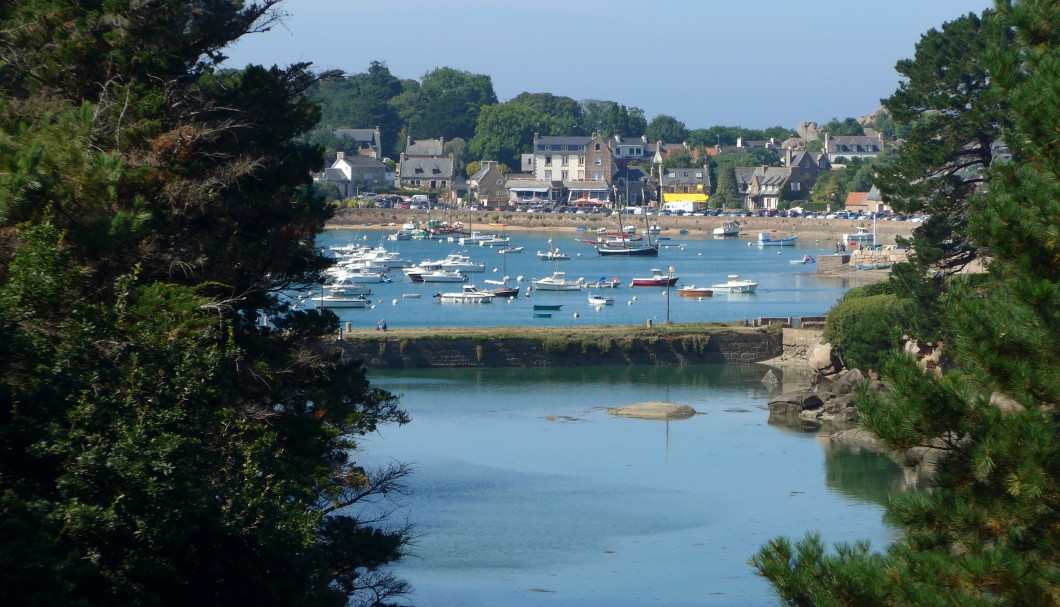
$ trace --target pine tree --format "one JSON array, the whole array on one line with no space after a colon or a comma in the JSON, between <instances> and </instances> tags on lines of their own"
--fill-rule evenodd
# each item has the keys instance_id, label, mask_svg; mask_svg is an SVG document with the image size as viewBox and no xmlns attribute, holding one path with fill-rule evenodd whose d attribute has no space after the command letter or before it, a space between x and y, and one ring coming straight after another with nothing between
<instances>
[{"instance_id":1,"label":"pine tree","mask_svg":"<svg viewBox=\"0 0 1060 607\"><path fill-rule=\"evenodd\" d=\"M1016 45L997 48L990 56L994 84L1007 103L1011 128L1003 133L1017 160L992 168L990 190L968 207L968 237L989 258L989 273L978 278L952 279L940 322L953 340L945 345L954 364L943 376L927 373L907 357L896 356L883 371L892 391L858 399L865 425L894 450L934 445L940 457L931 489L894 498L887 508L887 519L901 528L904 536L881 554L864 544L838 546L829 552L814 534L795 544L782 538L771 541L750 563L773 584L780 599L787 605L1060 605L1060 426L1060 373L1055 362L1060 353L1060 160L1056 138L1060 128L1060 48L1055 3L1045 0L999 3L999 17L1014 26Z\"/></svg>"},{"instance_id":2,"label":"pine tree","mask_svg":"<svg viewBox=\"0 0 1060 607\"><path fill-rule=\"evenodd\" d=\"M311 194L309 175L321 163L320 150L297 142L320 113L304 96L317 77L305 66L220 70L224 46L273 22L278 1L112 2L25 0L0 6L0 275L0 562L0 585L8 602L21 605L304 605L389 604L408 587L388 573L386 565L403 554L409 530L365 514L364 503L401 492L406 466L370 471L356 463L356 438L382 424L408 421L393 395L369 386L363 368L324 339L338 326L332 314L289 310L281 290L315 280L326 262L312 246L330 211ZM275 331L262 331L257 322L262 311L274 320Z\"/></svg>"}]
</instances>

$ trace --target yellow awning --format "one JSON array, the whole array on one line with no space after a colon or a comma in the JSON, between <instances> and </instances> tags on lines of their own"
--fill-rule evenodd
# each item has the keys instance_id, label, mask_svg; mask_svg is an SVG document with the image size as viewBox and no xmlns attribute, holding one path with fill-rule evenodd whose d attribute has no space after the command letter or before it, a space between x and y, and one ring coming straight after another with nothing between
<instances>
[{"instance_id":1,"label":"yellow awning","mask_svg":"<svg viewBox=\"0 0 1060 607\"><path fill-rule=\"evenodd\" d=\"M677 202L688 201L701 203L705 203L709 199L709 195L698 193L673 193L663 192L663 202Z\"/></svg>"}]
</instances>

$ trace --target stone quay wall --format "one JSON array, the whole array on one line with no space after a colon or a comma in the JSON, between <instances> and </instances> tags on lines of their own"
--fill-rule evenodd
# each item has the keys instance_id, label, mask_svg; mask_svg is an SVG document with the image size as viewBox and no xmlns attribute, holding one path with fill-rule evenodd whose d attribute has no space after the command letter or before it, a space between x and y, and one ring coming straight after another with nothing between
<instances>
[{"instance_id":1,"label":"stone quay wall","mask_svg":"<svg viewBox=\"0 0 1060 607\"><path fill-rule=\"evenodd\" d=\"M614 365L737 364L762 362L782 355L784 351L783 332L757 329L725 330L709 334L699 332L684 334L672 332L632 337L620 334L612 337L589 333L583 338L568 335L561 338L502 336L432 336L428 334L412 336L392 332L362 335L347 333L340 342L346 356L364 361L366 368L431 368L528 367Z\"/></svg>"}]
</instances>

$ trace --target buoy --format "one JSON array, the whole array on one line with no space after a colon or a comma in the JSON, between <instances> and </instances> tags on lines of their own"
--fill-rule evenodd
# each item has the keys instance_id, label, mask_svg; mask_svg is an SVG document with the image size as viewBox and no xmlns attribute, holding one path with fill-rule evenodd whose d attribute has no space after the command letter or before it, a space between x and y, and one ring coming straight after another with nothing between
<instances>
[{"instance_id":1,"label":"buoy","mask_svg":"<svg viewBox=\"0 0 1060 607\"><path fill-rule=\"evenodd\" d=\"M637 296L633 296L632 299L632 301L636 301L638 298Z\"/></svg>"},{"instance_id":2,"label":"buoy","mask_svg":"<svg viewBox=\"0 0 1060 607\"><path fill-rule=\"evenodd\" d=\"M627 305L630 306L632 305L632 301L627 301Z\"/></svg>"},{"instance_id":3,"label":"buoy","mask_svg":"<svg viewBox=\"0 0 1060 607\"><path fill-rule=\"evenodd\" d=\"M393 299L392 302L393 305L397 305L398 304L398 300L397 299Z\"/></svg>"},{"instance_id":4,"label":"buoy","mask_svg":"<svg viewBox=\"0 0 1060 607\"><path fill-rule=\"evenodd\" d=\"M580 317L580 313L576 312L573 315L574 318L578 318Z\"/></svg>"}]
</instances>

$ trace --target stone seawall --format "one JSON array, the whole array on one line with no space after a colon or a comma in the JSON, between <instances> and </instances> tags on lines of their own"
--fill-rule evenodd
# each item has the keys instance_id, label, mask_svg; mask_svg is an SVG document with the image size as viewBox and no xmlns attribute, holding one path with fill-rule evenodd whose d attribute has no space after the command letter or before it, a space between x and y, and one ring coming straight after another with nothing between
<instances>
[{"instance_id":1,"label":"stone seawall","mask_svg":"<svg viewBox=\"0 0 1060 607\"><path fill-rule=\"evenodd\" d=\"M757 330L725 330L707 334L700 332L683 334L676 332L633 336L618 334L614 337L597 334L532 337L450 336L406 336L390 333L371 335L348 335L340 342L347 356L364 361L366 368L524 367L615 365L730 364L760 362L780 356L784 351L783 334L777 331Z\"/></svg>"}]
</instances>

